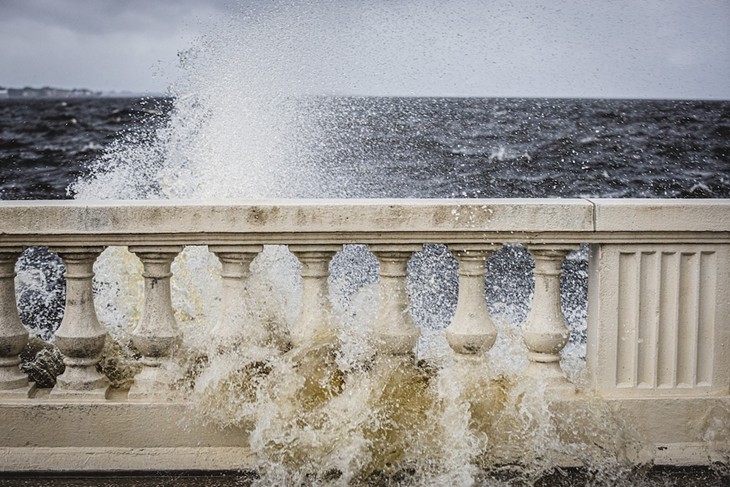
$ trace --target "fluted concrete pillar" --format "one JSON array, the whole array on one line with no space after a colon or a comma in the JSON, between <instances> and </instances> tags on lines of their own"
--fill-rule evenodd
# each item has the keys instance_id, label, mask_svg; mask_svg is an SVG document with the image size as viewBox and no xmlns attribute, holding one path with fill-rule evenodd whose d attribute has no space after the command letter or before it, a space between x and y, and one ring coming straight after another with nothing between
<instances>
[{"instance_id":1,"label":"fluted concrete pillar","mask_svg":"<svg viewBox=\"0 0 730 487\"><path fill-rule=\"evenodd\" d=\"M57 252L65 264L66 292L65 310L61 325L55 334L55 343L62 355L65 366L64 374L58 376L56 385L51 392L51 397L62 398L70 397L88 400L104 400L109 384L108 379L97 370L107 333L103 326L99 323L94 306L92 284L93 274L93 264L102 251L102 247L59 248Z\"/></svg>"},{"instance_id":2,"label":"fluted concrete pillar","mask_svg":"<svg viewBox=\"0 0 730 487\"><path fill-rule=\"evenodd\" d=\"M32 388L26 375L19 370L20 360L19 355L27 343L29 334L22 324L19 318L16 301L14 280L15 276L15 265L22 249L3 249L0 253L0 398L27 398Z\"/></svg>"},{"instance_id":3,"label":"fluted concrete pillar","mask_svg":"<svg viewBox=\"0 0 730 487\"><path fill-rule=\"evenodd\" d=\"M486 352L491 348L497 338L497 329L488 312L485 297L485 287L484 282L486 271L486 259L500 246L494 245L468 246L450 245L450 249L457 258L459 265L459 285L457 307L453 318L445 333L450 346L457 354L468 355L474 355Z\"/></svg>"},{"instance_id":4,"label":"fluted concrete pillar","mask_svg":"<svg viewBox=\"0 0 730 487\"><path fill-rule=\"evenodd\" d=\"M290 245L289 249L299 260L302 266L301 274L302 278L302 292L300 310L291 330L292 344L296 346L309 342L316 336L330 331L332 327L332 309L329 297L328 280L330 262L336 253L342 249L342 245Z\"/></svg>"},{"instance_id":5,"label":"fluted concrete pillar","mask_svg":"<svg viewBox=\"0 0 730 487\"><path fill-rule=\"evenodd\" d=\"M230 350L244 342L262 346L267 338L266 330L253 326L247 316L246 301L247 293L246 282L250 273L250 264L263 249L263 245L218 245L209 246L209 250L214 253L222 264L221 273L222 282L221 313L211 331L214 340L219 351Z\"/></svg>"},{"instance_id":6,"label":"fluted concrete pillar","mask_svg":"<svg viewBox=\"0 0 730 487\"><path fill-rule=\"evenodd\" d=\"M379 273L380 279L379 288L380 302L374 329L379 348L382 352L393 355L404 355L412 352L418 340L420 334L412 319L409 309L409 299L406 286L407 264L413 252L421 250L422 246L418 245L379 245L370 245L370 249L379 261L380 267Z\"/></svg>"},{"instance_id":7,"label":"fluted concrete pillar","mask_svg":"<svg viewBox=\"0 0 730 487\"><path fill-rule=\"evenodd\" d=\"M535 290L531 309L526 322L523 338L528 350L529 367L528 374L544 379L552 386L570 386L559 365L560 352L567 343L570 333L566 324L560 301L560 276L562 272L562 264L567 254L577 249L578 245L529 245L528 249L535 261Z\"/></svg>"},{"instance_id":8,"label":"fluted concrete pillar","mask_svg":"<svg viewBox=\"0 0 730 487\"><path fill-rule=\"evenodd\" d=\"M136 376L128 396L130 400L164 399L169 396L172 378L166 374L165 366L170 363L172 355L181 341L181 333L175 318L172 306L170 280L172 275L171 266L174 259L182 250L182 246L135 246L129 248L130 252L135 253L142 262L145 285L144 303L140 321L132 333L132 342L141 355L143 368Z\"/></svg>"}]
</instances>

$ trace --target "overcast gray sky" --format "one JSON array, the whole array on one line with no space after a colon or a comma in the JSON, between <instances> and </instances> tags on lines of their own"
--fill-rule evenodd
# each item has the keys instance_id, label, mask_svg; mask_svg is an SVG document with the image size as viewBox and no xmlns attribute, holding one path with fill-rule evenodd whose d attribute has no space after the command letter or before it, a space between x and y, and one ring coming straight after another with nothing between
<instances>
[{"instance_id":1,"label":"overcast gray sky","mask_svg":"<svg viewBox=\"0 0 730 487\"><path fill-rule=\"evenodd\" d=\"M380 0L311 0L308 8L274 8L286 22L266 24L272 38L285 36L294 50L288 57L269 56L272 62L289 62L306 66L307 82L325 92L384 95L624 97L730 99L730 0ZM35 86L84 87L106 91L163 92L177 75L178 52L191 48L202 35L231 42L267 42L266 36L219 36L221 29L255 30L258 16L240 16L240 12L272 10L272 2L207 0L0 0L0 86ZM248 46L248 55L257 47Z\"/></svg>"}]
</instances>

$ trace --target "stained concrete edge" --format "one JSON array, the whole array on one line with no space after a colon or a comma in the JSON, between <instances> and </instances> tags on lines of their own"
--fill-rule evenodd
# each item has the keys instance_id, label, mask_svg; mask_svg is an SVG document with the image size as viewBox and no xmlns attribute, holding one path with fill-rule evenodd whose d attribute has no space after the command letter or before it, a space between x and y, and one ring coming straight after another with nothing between
<instances>
[{"instance_id":1,"label":"stained concrete edge","mask_svg":"<svg viewBox=\"0 0 730 487\"><path fill-rule=\"evenodd\" d=\"M141 472L178 471L241 471L252 470L255 465L254 457L248 448L222 447L125 448L53 447L0 447L0 472L114 472L137 471Z\"/></svg>"},{"instance_id":2,"label":"stained concrete edge","mask_svg":"<svg viewBox=\"0 0 730 487\"><path fill-rule=\"evenodd\" d=\"M220 201L204 202L176 201L117 201L91 202L69 201L0 201L0 235L44 235L77 234L81 235L191 233L341 233L416 232L433 233L462 231L467 232L593 232L593 204L583 199L420 199L388 200L311 200Z\"/></svg>"},{"instance_id":3,"label":"stained concrete edge","mask_svg":"<svg viewBox=\"0 0 730 487\"><path fill-rule=\"evenodd\" d=\"M683 199L588 199L595 206L595 231L600 232L730 232L730 199Z\"/></svg>"}]
</instances>

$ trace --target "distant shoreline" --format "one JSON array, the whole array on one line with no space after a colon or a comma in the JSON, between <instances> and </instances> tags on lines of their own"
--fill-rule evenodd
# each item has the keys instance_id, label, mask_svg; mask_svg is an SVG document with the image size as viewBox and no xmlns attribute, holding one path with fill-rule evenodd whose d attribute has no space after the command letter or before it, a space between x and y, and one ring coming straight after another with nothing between
<instances>
[{"instance_id":1,"label":"distant shoreline","mask_svg":"<svg viewBox=\"0 0 730 487\"><path fill-rule=\"evenodd\" d=\"M96 91L84 88L65 89L45 86L40 88L31 87L15 88L0 86L0 100L14 99L19 100L50 99L116 98L175 98L173 94L158 92L104 91ZM649 101L704 102L728 102L730 99L716 98L667 98L599 97L586 96L582 97L558 96L497 96L493 95L475 96L429 95L395 95L347 94L339 93L337 94L300 94L300 96L310 98L333 98L374 99L393 98L408 99L412 98L447 99L492 99L515 100L582 100Z\"/></svg>"},{"instance_id":2,"label":"distant shoreline","mask_svg":"<svg viewBox=\"0 0 730 487\"><path fill-rule=\"evenodd\" d=\"M95 91L84 88L65 89L45 86L40 88L28 87L19 88L5 87L0 87L0 98L11 98L15 99L19 98L26 99L49 98L77 98L100 97L104 94L99 91Z\"/></svg>"}]
</instances>

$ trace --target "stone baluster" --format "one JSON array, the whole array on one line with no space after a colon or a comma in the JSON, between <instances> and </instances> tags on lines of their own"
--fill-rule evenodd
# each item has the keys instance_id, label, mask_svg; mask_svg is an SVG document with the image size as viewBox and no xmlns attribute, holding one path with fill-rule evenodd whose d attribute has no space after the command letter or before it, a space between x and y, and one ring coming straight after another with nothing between
<instances>
[{"instance_id":1,"label":"stone baluster","mask_svg":"<svg viewBox=\"0 0 730 487\"><path fill-rule=\"evenodd\" d=\"M535 261L535 287L532 305L525 326L523 338L528 350L528 374L546 380L549 385L556 387L564 386L569 388L569 384L559 364L560 352L567 343L570 334L561 308L560 295L560 276L562 272L562 263L569 252L578 248L578 245L546 245L536 244L527 247Z\"/></svg>"},{"instance_id":2,"label":"stone baluster","mask_svg":"<svg viewBox=\"0 0 730 487\"><path fill-rule=\"evenodd\" d=\"M328 333L332 328L332 312L328 289L329 263L336 253L342 249L342 245L290 245L289 250L297 257L301 264L302 290L300 310L291 330L291 338L294 346L300 345L311 342L314 337Z\"/></svg>"},{"instance_id":3,"label":"stone baluster","mask_svg":"<svg viewBox=\"0 0 730 487\"><path fill-rule=\"evenodd\" d=\"M406 355L412 352L419 338L419 331L413 321L409 311L409 299L406 287L407 263L413 252L421 250L422 246L418 245L391 245L380 244L369 247L379 261L380 267L379 273L380 279L379 289L380 299L379 308L374 329L380 351L393 355Z\"/></svg>"},{"instance_id":4,"label":"stone baluster","mask_svg":"<svg viewBox=\"0 0 730 487\"><path fill-rule=\"evenodd\" d=\"M459 285L457 307L453 318L445 333L448 343L457 354L466 355L475 355L489 350L495 342L497 335L497 330L488 312L485 297L485 288L486 260L499 246L486 244L481 246L472 245L468 246L450 245L449 247L456 257L459 263Z\"/></svg>"},{"instance_id":5,"label":"stone baluster","mask_svg":"<svg viewBox=\"0 0 730 487\"><path fill-rule=\"evenodd\" d=\"M247 294L246 281L250 272L250 264L263 249L263 245L219 245L215 246L209 246L209 250L214 253L222 264L221 274L222 284L221 314L211 331L217 348L220 352L233 349L243 341L258 345L263 345L267 338L266 330L251 325L247 316L246 303Z\"/></svg>"},{"instance_id":6,"label":"stone baluster","mask_svg":"<svg viewBox=\"0 0 730 487\"><path fill-rule=\"evenodd\" d=\"M145 283L144 303L140 321L132 333L132 342L141 355L143 368L136 376L128 396L130 400L164 399L169 396L172 381L177 377L170 377L171 356L181 341L181 333L175 318L172 306L170 280L172 275L171 266L174 259L182 250L181 246L133 246L128 249L137 255L143 265L143 275Z\"/></svg>"},{"instance_id":7,"label":"stone baluster","mask_svg":"<svg viewBox=\"0 0 730 487\"><path fill-rule=\"evenodd\" d=\"M27 377L19 368L20 360L19 355L27 343L29 334L20 321L17 308L16 301L14 280L15 274L14 268L22 249L3 249L0 253L0 398L27 398L32 389Z\"/></svg>"},{"instance_id":8,"label":"stone baluster","mask_svg":"<svg viewBox=\"0 0 730 487\"><path fill-rule=\"evenodd\" d=\"M56 251L63 260L65 266L66 290L65 309L61 325L55 334L55 343L62 355L65 366L65 372L57 378L57 384L51 392L51 397L62 398L70 397L87 400L104 400L109 386L109 380L97 370L107 335L106 331L98 320L94 306L92 284L93 274L93 264L104 248L98 247L83 247L81 248L63 248Z\"/></svg>"}]
</instances>

